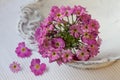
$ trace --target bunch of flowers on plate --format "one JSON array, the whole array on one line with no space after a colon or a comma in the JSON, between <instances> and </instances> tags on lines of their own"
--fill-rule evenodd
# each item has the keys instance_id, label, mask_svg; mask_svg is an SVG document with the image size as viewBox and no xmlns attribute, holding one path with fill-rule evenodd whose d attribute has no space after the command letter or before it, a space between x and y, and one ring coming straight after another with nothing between
<instances>
[{"instance_id":1,"label":"bunch of flowers on plate","mask_svg":"<svg viewBox=\"0 0 120 80\"><path fill-rule=\"evenodd\" d=\"M44 19L45 20L41 22L40 27L37 28L35 32L35 38L38 44L39 48L39 53L45 58L49 58L50 63L51 62L55 62L56 61L60 66L60 64L69 62L74 61L86 61L95 56L99 53L100 41L99 35L98 37L99 32L98 30L100 26L97 20L91 18L91 15L87 13L86 9L83 7L79 5L80 6L75 6L72 8L68 6L60 6L62 7L54 6L52 7L50 13L48 17Z\"/></svg>"}]
</instances>

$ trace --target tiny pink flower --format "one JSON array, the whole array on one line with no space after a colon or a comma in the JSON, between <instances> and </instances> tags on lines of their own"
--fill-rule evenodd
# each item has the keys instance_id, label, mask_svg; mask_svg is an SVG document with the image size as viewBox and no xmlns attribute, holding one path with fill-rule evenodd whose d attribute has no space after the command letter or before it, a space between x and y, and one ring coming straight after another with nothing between
<instances>
[{"instance_id":1,"label":"tiny pink flower","mask_svg":"<svg viewBox=\"0 0 120 80\"><path fill-rule=\"evenodd\" d=\"M84 25L80 28L84 31L82 32L90 32L90 29L88 28L91 28L87 26L89 25Z\"/></svg>"},{"instance_id":2,"label":"tiny pink flower","mask_svg":"<svg viewBox=\"0 0 120 80\"><path fill-rule=\"evenodd\" d=\"M91 32L84 32L82 36L82 40L83 42L88 44L92 44L96 43L96 38L98 33L93 32L89 33Z\"/></svg>"},{"instance_id":3,"label":"tiny pink flower","mask_svg":"<svg viewBox=\"0 0 120 80\"><path fill-rule=\"evenodd\" d=\"M51 10L51 13L50 14L53 19L57 21L58 21L62 20L63 16L61 12L59 7L57 6L53 6Z\"/></svg>"},{"instance_id":4,"label":"tiny pink flower","mask_svg":"<svg viewBox=\"0 0 120 80\"><path fill-rule=\"evenodd\" d=\"M59 12L60 12L60 10L58 6L52 6L51 10L50 14L51 12L51 16L53 12L53 14Z\"/></svg>"},{"instance_id":5,"label":"tiny pink flower","mask_svg":"<svg viewBox=\"0 0 120 80\"><path fill-rule=\"evenodd\" d=\"M18 44L18 46L15 51L18 57L25 58L26 57L30 57L32 53L31 54L31 50L26 47L24 42L22 42Z\"/></svg>"},{"instance_id":6,"label":"tiny pink flower","mask_svg":"<svg viewBox=\"0 0 120 80\"><path fill-rule=\"evenodd\" d=\"M72 54L71 50L64 50L62 53L62 58L64 63L69 62L71 62L73 58L73 52Z\"/></svg>"},{"instance_id":7,"label":"tiny pink flower","mask_svg":"<svg viewBox=\"0 0 120 80\"><path fill-rule=\"evenodd\" d=\"M36 76L41 75L45 72L46 68L46 64L44 63L40 63L40 59L32 59L30 67L31 70Z\"/></svg>"},{"instance_id":8,"label":"tiny pink flower","mask_svg":"<svg viewBox=\"0 0 120 80\"><path fill-rule=\"evenodd\" d=\"M43 44L41 45L39 45L39 51L42 56L42 57L46 58L48 55L49 50L51 47L51 41L50 41L47 39L45 39Z\"/></svg>"},{"instance_id":9,"label":"tiny pink flower","mask_svg":"<svg viewBox=\"0 0 120 80\"><path fill-rule=\"evenodd\" d=\"M43 23L42 23L45 27L51 25L53 20L54 19L50 16L48 16L48 17L44 19Z\"/></svg>"},{"instance_id":10,"label":"tiny pink flower","mask_svg":"<svg viewBox=\"0 0 120 80\"><path fill-rule=\"evenodd\" d=\"M61 12L63 16L69 16L73 13L70 7L71 6L64 7L66 6L62 6L61 8Z\"/></svg>"},{"instance_id":11,"label":"tiny pink flower","mask_svg":"<svg viewBox=\"0 0 120 80\"><path fill-rule=\"evenodd\" d=\"M39 48L39 52L42 56L44 58L48 57L48 53L49 49L45 48L40 45Z\"/></svg>"},{"instance_id":12,"label":"tiny pink flower","mask_svg":"<svg viewBox=\"0 0 120 80\"><path fill-rule=\"evenodd\" d=\"M79 25L73 25L70 27L70 31L69 29L70 34L76 38L79 38L81 33L81 30Z\"/></svg>"},{"instance_id":13,"label":"tiny pink flower","mask_svg":"<svg viewBox=\"0 0 120 80\"><path fill-rule=\"evenodd\" d=\"M83 49L77 51L76 55L78 59L84 61L88 60L90 56L88 51L87 50L83 48Z\"/></svg>"},{"instance_id":14,"label":"tiny pink flower","mask_svg":"<svg viewBox=\"0 0 120 80\"><path fill-rule=\"evenodd\" d=\"M99 26L100 28L98 21L97 21L93 19L91 19L88 25L89 28L90 26L91 31L95 31L98 32Z\"/></svg>"},{"instance_id":15,"label":"tiny pink flower","mask_svg":"<svg viewBox=\"0 0 120 80\"><path fill-rule=\"evenodd\" d=\"M91 19L91 15L87 14L83 14L77 18L81 21L82 21L83 24L88 24Z\"/></svg>"},{"instance_id":16,"label":"tiny pink flower","mask_svg":"<svg viewBox=\"0 0 120 80\"><path fill-rule=\"evenodd\" d=\"M61 12L57 12L59 13L56 13L54 19L59 22L63 19L63 16Z\"/></svg>"},{"instance_id":17,"label":"tiny pink flower","mask_svg":"<svg viewBox=\"0 0 120 80\"><path fill-rule=\"evenodd\" d=\"M54 29L54 25L49 25L48 27L47 25L47 30L48 32L53 30Z\"/></svg>"},{"instance_id":18,"label":"tiny pink flower","mask_svg":"<svg viewBox=\"0 0 120 80\"><path fill-rule=\"evenodd\" d=\"M20 64L16 62L12 62L14 63L11 63L9 67L12 72L15 73L19 72L21 69Z\"/></svg>"},{"instance_id":19,"label":"tiny pink flower","mask_svg":"<svg viewBox=\"0 0 120 80\"><path fill-rule=\"evenodd\" d=\"M49 52L48 56L49 58L49 62L53 62L59 59L60 57L60 51L56 49L51 49Z\"/></svg>"},{"instance_id":20,"label":"tiny pink flower","mask_svg":"<svg viewBox=\"0 0 120 80\"><path fill-rule=\"evenodd\" d=\"M65 47L65 43L63 39L61 38L53 38L52 41L52 46L56 49L63 49Z\"/></svg>"},{"instance_id":21,"label":"tiny pink flower","mask_svg":"<svg viewBox=\"0 0 120 80\"><path fill-rule=\"evenodd\" d=\"M83 14L84 13L86 13L85 7L84 9L82 6L76 6L75 4L74 9L74 14L77 16L79 16Z\"/></svg>"},{"instance_id":22,"label":"tiny pink flower","mask_svg":"<svg viewBox=\"0 0 120 80\"><path fill-rule=\"evenodd\" d=\"M88 45L88 48L90 52L90 56L92 57L96 56L99 52L99 46L96 42L96 44L92 44Z\"/></svg>"},{"instance_id":23,"label":"tiny pink flower","mask_svg":"<svg viewBox=\"0 0 120 80\"><path fill-rule=\"evenodd\" d=\"M45 49L49 49L51 46L51 41L50 41L47 39L45 39L43 44L39 46L45 47L43 48Z\"/></svg>"},{"instance_id":24,"label":"tiny pink flower","mask_svg":"<svg viewBox=\"0 0 120 80\"><path fill-rule=\"evenodd\" d=\"M40 44L39 45L43 44L44 40L46 37L47 31L47 27L46 29L43 25L42 27L42 23L40 27L36 29L35 33L35 37L36 41Z\"/></svg>"}]
</instances>

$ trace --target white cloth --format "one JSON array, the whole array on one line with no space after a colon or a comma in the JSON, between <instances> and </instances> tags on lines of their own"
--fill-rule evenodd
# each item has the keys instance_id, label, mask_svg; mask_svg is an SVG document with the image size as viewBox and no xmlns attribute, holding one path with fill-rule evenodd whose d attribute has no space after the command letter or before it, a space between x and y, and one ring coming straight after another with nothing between
<instances>
[{"instance_id":1,"label":"white cloth","mask_svg":"<svg viewBox=\"0 0 120 80\"><path fill-rule=\"evenodd\" d=\"M50 64L47 59L43 59L39 54L34 52L32 56L29 58L22 59L17 57L15 53L15 49L18 43L24 40L19 36L18 37L18 33L17 29L18 23L20 19L20 7L34 1L30 0L6 0L4 3L4 0L0 1L0 80L120 80L120 61L119 61L112 65L108 67L96 70L81 70L72 68L65 65L60 66L60 67L55 63ZM34 58L40 58L42 63L43 62L47 64L47 66L48 70L41 76L37 76L37 77L31 72L29 67L30 65L30 61ZM16 61L20 63L22 68L22 71L18 72L20 73L15 73L15 74L10 71L9 66L13 61ZM115 2L120 1L118 0L114 0Z\"/></svg>"}]
</instances>

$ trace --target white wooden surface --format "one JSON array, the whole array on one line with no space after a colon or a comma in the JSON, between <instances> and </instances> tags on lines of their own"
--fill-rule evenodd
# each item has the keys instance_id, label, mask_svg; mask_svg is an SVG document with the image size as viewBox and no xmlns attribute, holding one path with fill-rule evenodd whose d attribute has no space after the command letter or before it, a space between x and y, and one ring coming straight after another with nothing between
<instances>
[{"instance_id":1,"label":"white wooden surface","mask_svg":"<svg viewBox=\"0 0 120 80\"><path fill-rule=\"evenodd\" d=\"M102 69L94 70L80 70L68 67L69 66L63 65L59 67L58 66L56 63L49 64L47 59L42 59L40 55L37 53L33 52L33 54L30 58L24 59L18 58L14 52L16 47L18 43L18 42L23 41L18 34L17 29L18 23L20 19L20 7L28 4L29 3L33 2L33 0L0 0L0 80L120 80L120 61L119 61L112 65L108 67ZM32 58L40 58L42 62L44 62L47 64L48 70L41 76L36 77L30 70L29 68L30 62ZM12 73L9 68L9 64L13 62L14 61L20 62L22 69L23 70L16 74ZM116 2L120 0L115 0ZM119 40L119 37L118 38Z\"/></svg>"}]
</instances>

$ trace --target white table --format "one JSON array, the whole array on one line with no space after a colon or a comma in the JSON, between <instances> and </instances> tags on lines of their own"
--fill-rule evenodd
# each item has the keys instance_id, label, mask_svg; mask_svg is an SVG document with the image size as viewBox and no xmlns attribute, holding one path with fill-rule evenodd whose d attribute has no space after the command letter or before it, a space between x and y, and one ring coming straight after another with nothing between
<instances>
[{"instance_id":1,"label":"white table","mask_svg":"<svg viewBox=\"0 0 120 80\"><path fill-rule=\"evenodd\" d=\"M60 67L55 63L50 64L47 59L43 59L38 53L33 52L33 55L29 58L22 59L17 57L15 53L15 49L18 43L24 40L19 36L18 37L18 33L17 29L18 23L20 19L20 7L25 5L31 2L33 2L33 0L4 0L6 1L2 0L2 1L0 0L0 80L120 80L120 61L119 61L112 65L108 67L96 70L80 70L69 67L65 65L60 66ZM41 76L36 77L30 70L29 68L30 62L33 58L40 58L42 62L46 63L47 65L48 70ZM16 74L12 73L9 68L9 64L13 62L14 61L20 62L22 69L23 70Z\"/></svg>"}]
</instances>

